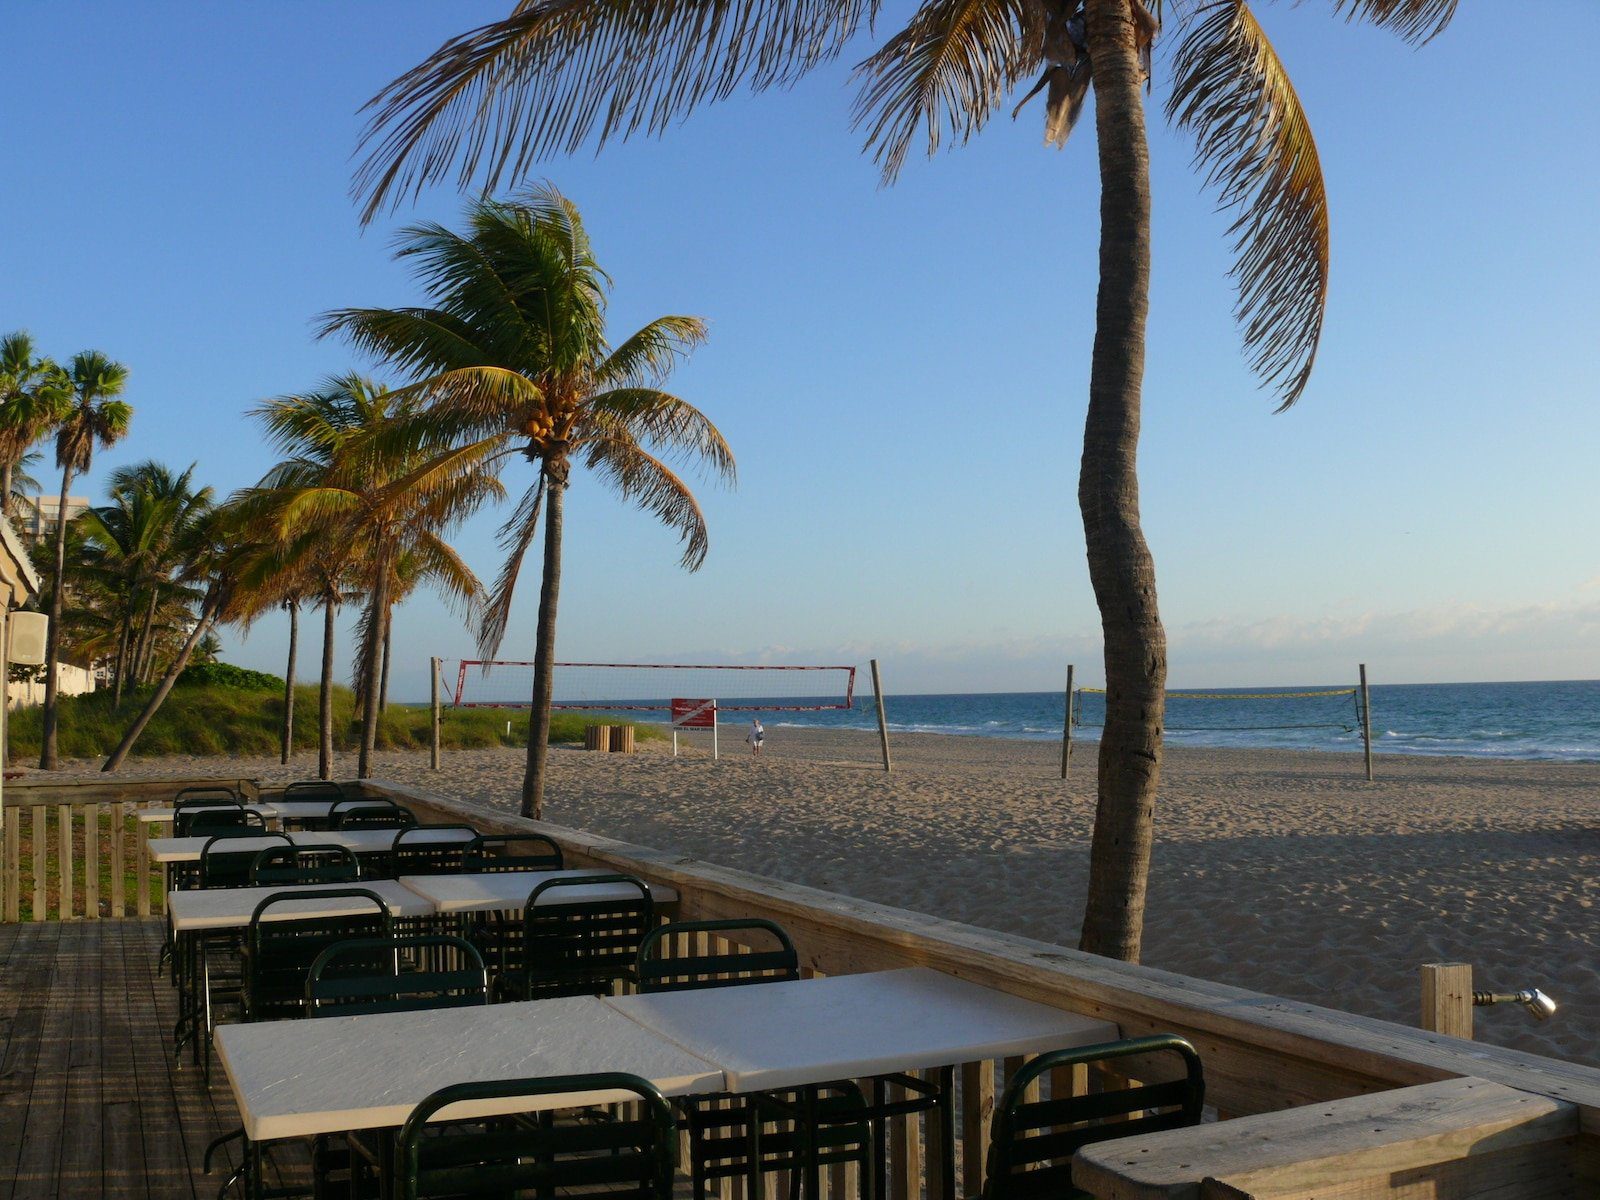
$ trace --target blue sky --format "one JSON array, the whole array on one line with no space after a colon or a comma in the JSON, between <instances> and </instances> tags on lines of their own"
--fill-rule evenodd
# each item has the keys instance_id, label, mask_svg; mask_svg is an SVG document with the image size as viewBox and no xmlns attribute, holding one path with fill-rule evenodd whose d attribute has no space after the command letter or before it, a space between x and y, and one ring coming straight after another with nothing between
<instances>
[{"instance_id":1,"label":"blue sky","mask_svg":"<svg viewBox=\"0 0 1600 1200\"><path fill-rule=\"evenodd\" d=\"M1329 17L1327 3L1257 5L1311 115L1329 185L1335 235L1333 289L1318 370L1301 404L1280 417L1246 371L1232 319L1225 225L1190 169L1190 147L1152 114L1156 253L1140 478L1177 686L1348 680L1364 659L1379 682L1600 677L1600 516L1595 481L1600 382L1599 78L1571 48L1600 41L1600 7L1587 0L1541 0L1537 37L1492 5L1468 4L1444 37L1421 49ZM1097 220L1091 124L1061 153L1042 148L1037 107L881 187L849 124L848 62L793 89L705 108L674 132L542 167L583 209L602 262L618 280L609 315L619 335L665 311L707 316L713 337L672 383L720 424L740 460L739 489L703 493L714 547L703 571L681 573L673 537L580 477L570 493L560 655L602 661L883 662L891 692L1057 688L1068 660L1095 681L1100 647L1074 495L1092 328ZM272 461L245 409L361 363L343 344L313 340L312 317L337 305L413 303L419 294L388 253L393 229L421 217L453 220L461 200L447 187L362 232L348 190L360 103L450 35L503 12L500 3L22 3L7 6L10 58L0 80L9 163L0 186L0 330L26 326L53 355L98 346L132 368L133 435L97 460L84 494L96 495L109 468L151 456L186 464L223 491L255 480ZM472 635L437 603L421 597L397 613L397 694L422 695L428 655L472 656ZM226 639L231 660L280 671L287 622L272 619ZM461 529L457 544L486 579L498 568L492 516ZM503 654L529 656L537 579L528 574Z\"/></svg>"}]
</instances>

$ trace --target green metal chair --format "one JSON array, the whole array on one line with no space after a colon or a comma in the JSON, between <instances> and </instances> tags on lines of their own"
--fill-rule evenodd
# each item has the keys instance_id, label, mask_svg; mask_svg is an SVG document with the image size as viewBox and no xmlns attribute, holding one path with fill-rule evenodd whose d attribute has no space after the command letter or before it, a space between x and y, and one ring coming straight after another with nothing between
<instances>
[{"instance_id":1,"label":"green metal chair","mask_svg":"<svg viewBox=\"0 0 1600 1200\"><path fill-rule=\"evenodd\" d=\"M518 835L482 835L471 855L466 870L475 872L543 871L564 869L564 858L560 845L550 837L540 834L522 834Z\"/></svg>"},{"instance_id":2,"label":"green metal chair","mask_svg":"<svg viewBox=\"0 0 1600 1200\"><path fill-rule=\"evenodd\" d=\"M859 1087L850 1082L836 1082L760 1096L724 1093L681 1097L675 1101L687 1139L691 1187L695 1200L705 1200L710 1182L731 1178L746 1179L752 1196L760 1195L760 1177L773 1172L791 1175L791 1194L817 1196L817 1170L824 1165L855 1164L865 1200L872 1198L872 1130ZM641 943L635 969L640 993L659 993L799 980L799 956L785 930L769 920L750 918L672 923L652 930ZM756 1112L778 1127L762 1133Z\"/></svg>"},{"instance_id":3,"label":"green metal chair","mask_svg":"<svg viewBox=\"0 0 1600 1200\"><path fill-rule=\"evenodd\" d=\"M1071 1158L1083 1145L1198 1124L1202 1116L1205 1089L1202 1062L1190 1042L1169 1033L1052 1052L1032 1060L1008 1082L993 1115L983 1200L1088 1200L1090 1194L1073 1186ZM1049 1100L1027 1100L1027 1087L1046 1073L1062 1067L1097 1066L1135 1055L1168 1055L1178 1058L1184 1071L1181 1078Z\"/></svg>"},{"instance_id":4,"label":"green metal chair","mask_svg":"<svg viewBox=\"0 0 1600 1200\"><path fill-rule=\"evenodd\" d=\"M393 920L386 904L374 891L358 887L306 891L284 891L268 897L256 906L249 923L243 950L243 1015L249 1021L299 1017L307 1012L305 994L310 968L321 953L334 943L354 938L391 937ZM370 902L370 907L335 916L304 918L274 916L272 910L310 899L321 901L341 897L360 898Z\"/></svg>"},{"instance_id":5,"label":"green metal chair","mask_svg":"<svg viewBox=\"0 0 1600 1200\"><path fill-rule=\"evenodd\" d=\"M290 783L284 787L281 799L285 802L327 802L331 804L343 801L347 798L342 785L330 780L306 780ZM279 818L285 828L296 827L301 829L326 831L333 828L331 818L325 817Z\"/></svg>"},{"instance_id":6,"label":"green metal chair","mask_svg":"<svg viewBox=\"0 0 1600 1200\"><path fill-rule=\"evenodd\" d=\"M671 1200L677 1143L672 1107L649 1081L623 1073L597 1074L458 1084L436 1091L415 1108L395 1140L395 1195L402 1200L443 1200L447 1198L580 1195L584 1200ZM628 1092L630 1099L611 1120L575 1122L557 1120L552 1112L562 1096L603 1091ZM458 1103L526 1099L523 1119L440 1122L436 1117Z\"/></svg>"},{"instance_id":7,"label":"green metal chair","mask_svg":"<svg viewBox=\"0 0 1600 1200\"><path fill-rule=\"evenodd\" d=\"M173 834L177 837L202 836L231 829L252 828L265 828L265 822L261 815L235 802L192 800L179 802L174 809Z\"/></svg>"},{"instance_id":8,"label":"green metal chair","mask_svg":"<svg viewBox=\"0 0 1600 1200\"><path fill-rule=\"evenodd\" d=\"M341 830L368 828L408 828L417 825L416 817L407 809L391 801L366 799L343 801L334 804L329 812L333 830Z\"/></svg>"},{"instance_id":9,"label":"green metal chair","mask_svg":"<svg viewBox=\"0 0 1600 1200\"><path fill-rule=\"evenodd\" d=\"M641 942L654 925L654 908L648 886L635 876L613 873L598 873L544 879L533 888L524 906L522 925L501 931L510 935L491 947L486 955L499 963L494 982L497 997L510 999L536 999L557 996L610 994L618 985L633 981L635 961ZM602 900L560 896L595 884L624 884L633 894L624 899Z\"/></svg>"},{"instance_id":10,"label":"green metal chair","mask_svg":"<svg viewBox=\"0 0 1600 1200\"><path fill-rule=\"evenodd\" d=\"M359 859L348 847L337 845L292 845L286 846L273 846L261 851L251 863L249 881L252 886L284 886L355 882L362 877Z\"/></svg>"},{"instance_id":11,"label":"green metal chair","mask_svg":"<svg viewBox=\"0 0 1600 1200\"><path fill-rule=\"evenodd\" d=\"M489 998L487 970L477 949L464 939L447 935L354 939L337 942L325 948L311 964L306 984L306 1003L310 1016L348 1015L485 1005Z\"/></svg>"},{"instance_id":12,"label":"green metal chair","mask_svg":"<svg viewBox=\"0 0 1600 1200\"><path fill-rule=\"evenodd\" d=\"M416 824L402 829L396 834L387 862L388 873L393 876L458 873L466 870L476 852L479 839L477 831L468 826L459 824L425 825ZM448 834L450 840L439 840Z\"/></svg>"},{"instance_id":13,"label":"green metal chair","mask_svg":"<svg viewBox=\"0 0 1600 1200\"><path fill-rule=\"evenodd\" d=\"M259 856L270 848L293 848L293 844L287 835L253 827L241 827L227 830L209 837L201 849L198 865L197 886L202 889L248 886L252 881L252 866Z\"/></svg>"}]
</instances>

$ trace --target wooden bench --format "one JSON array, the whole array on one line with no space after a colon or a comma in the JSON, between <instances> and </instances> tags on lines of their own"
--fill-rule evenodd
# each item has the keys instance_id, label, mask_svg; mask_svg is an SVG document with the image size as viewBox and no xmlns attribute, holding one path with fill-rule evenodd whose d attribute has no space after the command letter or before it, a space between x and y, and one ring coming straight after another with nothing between
<instances>
[{"instance_id":1,"label":"wooden bench","mask_svg":"<svg viewBox=\"0 0 1600 1200\"><path fill-rule=\"evenodd\" d=\"M1094 1144L1081 1150L1074 1161L1074 1183L1101 1200L1358 1200L1378 1196L1441 1200L1573 1200L1579 1195L1575 1178L1578 1113L1573 1105L1473 1077L1463 1077L1182 1129Z\"/></svg>"}]
</instances>

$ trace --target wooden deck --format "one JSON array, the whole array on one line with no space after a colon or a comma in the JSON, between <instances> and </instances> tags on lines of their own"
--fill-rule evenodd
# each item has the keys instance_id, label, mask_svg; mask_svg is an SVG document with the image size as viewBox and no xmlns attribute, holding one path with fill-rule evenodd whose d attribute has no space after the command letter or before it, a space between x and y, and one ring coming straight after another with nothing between
<instances>
[{"instance_id":1,"label":"wooden deck","mask_svg":"<svg viewBox=\"0 0 1600 1200\"><path fill-rule=\"evenodd\" d=\"M238 1126L237 1109L220 1078L208 1092L195 1066L175 1063L170 1047L175 995L156 965L163 927L155 919L0 924L0 1200L34 1200L45 1197L209 1198L215 1196L226 1171L201 1174L202 1155L209 1140Z\"/></svg>"}]
</instances>

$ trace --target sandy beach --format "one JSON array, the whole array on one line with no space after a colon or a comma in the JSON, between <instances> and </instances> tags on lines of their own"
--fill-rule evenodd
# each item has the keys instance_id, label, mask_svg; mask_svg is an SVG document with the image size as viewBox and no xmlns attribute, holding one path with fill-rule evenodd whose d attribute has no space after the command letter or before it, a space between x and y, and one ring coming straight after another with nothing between
<instances>
[{"instance_id":1,"label":"sandy beach","mask_svg":"<svg viewBox=\"0 0 1600 1200\"><path fill-rule=\"evenodd\" d=\"M1151 965L1406 1023L1417 1022L1419 963L1471 961L1478 989L1543 988L1562 1005L1556 1018L1542 1026L1514 1005L1477 1012L1478 1037L1485 1041L1600 1064L1600 765L1380 756L1377 782L1368 784L1356 754L1169 748L1157 829L1144 958ZM760 761L732 734L720 763L701 752L674 760L659 742L630 757L562 750L552 756L547 817L556 822L842 893L1069 945L1077 943L1093 811L1094 747L1080 749L1066 783L1058 779L1059 747L1048 743L925 735L896 736L893 775L882 773L875 734L774 728ZM522 771L521 751L448 751L439 773L419 754L380 754L376 774L444 793L514 808ZM278 779L307 777L316 760L166 759L130 763L126 775L232 773ZM340 757L339 777L353 776L354 762Z\"/></svg>"}]
</instances>

